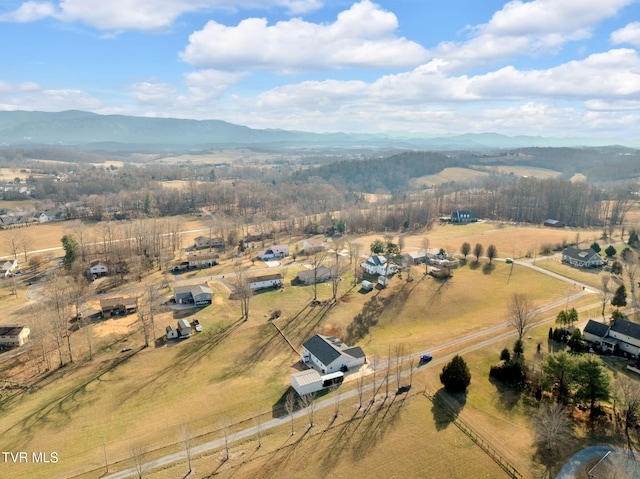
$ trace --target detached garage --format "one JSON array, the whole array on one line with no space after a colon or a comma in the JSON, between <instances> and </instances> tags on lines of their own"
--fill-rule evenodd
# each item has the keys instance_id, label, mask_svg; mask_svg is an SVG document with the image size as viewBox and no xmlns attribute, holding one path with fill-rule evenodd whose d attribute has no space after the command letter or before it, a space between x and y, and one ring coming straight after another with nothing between
<instances>
[{"instance_id":1,"label":"detached garage","mask_svg":"<svg viewBox=\"0 0 640 479\"><path fill-rule=\"evenodd\" d=\"M291 374L290 379L291 387L301 396L319 391L323 388L323 381L321 376L314 368L297 373Z\"/></svg>"}]
</instances>

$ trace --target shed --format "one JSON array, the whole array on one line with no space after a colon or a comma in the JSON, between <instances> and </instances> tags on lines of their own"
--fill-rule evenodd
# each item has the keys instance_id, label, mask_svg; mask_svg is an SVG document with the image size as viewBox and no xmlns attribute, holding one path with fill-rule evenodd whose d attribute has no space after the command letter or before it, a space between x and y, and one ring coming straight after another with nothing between
<instances>
[{"instance_id":1,"label":"shed","mask_svg":"<svg viewBox=\"0 0 640 479\"><path fill-rule=\"evenodd\" d=\"M290 375L290 379L291 387L301 396L319 391L323 388L322 383L322 377L315 369L310 369L296 373Z\"/></svg>"},{"instance_id":2,"label":"shed","mask_svg":"<svg viewBox=\"0 0 640 479\"><path fill-rule=\"evenodd\" d=\"M178 337L178 331L172 326L170 325L166 327L166 331L167 339L177 339Z\"/></svg>"},{"instance_id":3,"label":"shed","mask_svg":"<svg viewBox=\"0 0 640 479\"><path fill-rule=\"evenodd\" d=\"M182 338L186 338L191 336L192 331L191 324L185 319L182 319L178 320L178 331L181 339Z\"/></svg>"},{"instance_id":4,"label":"shed","mask_svg":"<svg viewBox=\"0 0 640 479\"><path fill-rule=\"evenodd\" d=\"M30 330L28 327L20 325L4 325L0 327L0 346L17 347L24 345L29 340Z\"/></svg>"},{"instance_id":5,"label":"shed","mask_svg":"<svg viewBox=\"0 0 640 479\"><path fill-rule=\"evenodd\" d=\"M565 227L565 224L558 220L554 219L548 219L544 221L543 225L548 227L563 228Z\"/></svg>"},{"instance_id":6,"label":"shed","mask_svg":"<svg viewBox=\"0 0 640 479\"><path fill-rule=\"evenodd\" d=\"M373 285L370 281L364 280L363 280L361 284L363 290L368 291L374 290L373 289Z\"/></svg>"}]
</instances>

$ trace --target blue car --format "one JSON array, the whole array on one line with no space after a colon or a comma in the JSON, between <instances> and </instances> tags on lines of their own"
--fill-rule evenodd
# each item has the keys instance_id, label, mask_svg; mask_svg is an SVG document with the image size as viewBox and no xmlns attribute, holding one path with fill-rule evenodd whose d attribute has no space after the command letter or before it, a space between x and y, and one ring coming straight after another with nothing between
<instances>
[{"instance_id":1,"label":"blue car","mask_svg":"<svg viewBox=\"0 0 640 479\"><path fill-rule=\"evenodd\" d=\"M425 354L420 357L420 362L421 364L425 364L429 362L433 359L433 356L430 354Z\"/></svg>"}]
</instances>

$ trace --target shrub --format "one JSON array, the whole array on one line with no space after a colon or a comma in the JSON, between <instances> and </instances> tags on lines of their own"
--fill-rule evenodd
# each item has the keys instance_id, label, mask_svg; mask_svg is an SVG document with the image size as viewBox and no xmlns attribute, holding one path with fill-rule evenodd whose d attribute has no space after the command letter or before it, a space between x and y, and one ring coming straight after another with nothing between
<instances>
[{"instance_id":1,"label":"shrub","mask_svg":"<svg viewBox=\"0 0 640 479\"><path fill-rule=\"evenodd\" d=\"M503 361L508 362L511 358L510 352L508 348L505 348L501 351L500 356L500 360Z\"/></svg>"},{"instance_id":2,"label":"shrub","mask_svg":"<svg viewBox=\"0 0 640 479\"><path fill-rule=\"evenodd\" d=\"M444 366L440 375L440 381L448 392L457 393L466 391L471 381L471 375L468 367L462 356L456 355L449 363Z\"/></svg>"}]
</instances>

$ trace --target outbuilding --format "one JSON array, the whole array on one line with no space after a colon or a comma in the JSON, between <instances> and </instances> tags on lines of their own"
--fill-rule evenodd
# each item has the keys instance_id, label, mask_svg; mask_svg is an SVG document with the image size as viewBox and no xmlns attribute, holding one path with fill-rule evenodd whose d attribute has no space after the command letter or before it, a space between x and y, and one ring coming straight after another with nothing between
<instances>
[{"instance_id":1,"label":"outbuilding","mask_svg":"<svg viewBox=\"0 0 640 479\"><path fill-rule=\"evenodd\" d=\"M178 337L178 331L172 326L170 325L166 327L166 331L167 339L177 339Z\"/></svg>"},{"instance_id":2,"label":"outbuilding","mask_svg":"<svg viewBox=\"0 0 640 479\"><path fill-rule=\"evenodd\" d=\"M191 324L185 319L182 319L178 320L178 327L179 337L182 338L186 338L191 336L192 331Z\"/></svg>"},{"instance_id":3,"label":"outbuilding","mask_svg":"<svg viewBox=\"0 0 640 479\"><path fill-rule=\"evenodd\" d=\"M296 373L290 375L290 379L291 387L301 396L319 391L323 388L323 380L321 375L314 369L310 369Z\"/></svg>"},{"instance_id":4,"label":"outbuilding","mask_svg":"<svg viewBox=\"0 0 640 479\"><path fill-rule=\"evenodd\" d=\"M30 330L28 327L20 325L5 325L0 327L0 346L5 347L18 347L23 345L29 340Z\"/></svg>"}]
</instances>

